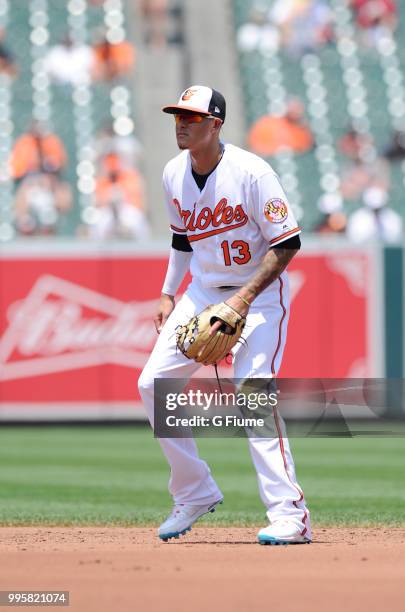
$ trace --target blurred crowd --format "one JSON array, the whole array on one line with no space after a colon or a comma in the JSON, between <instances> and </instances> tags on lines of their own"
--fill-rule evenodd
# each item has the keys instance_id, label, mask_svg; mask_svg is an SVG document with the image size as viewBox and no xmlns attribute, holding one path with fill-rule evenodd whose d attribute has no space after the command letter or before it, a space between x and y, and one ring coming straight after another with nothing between
<instances>
[{"instance_id":1,"label":"blurred crowd","mask_svg":"<svg viewBox=\"0 0 405 612\"><path fill-rule=\"evenodd\" d=\"M63 178L68 166L68 156L63 142L46 124L35 121L26 132L17 139L12 150L10 160L10 173L15 183L15 227L19 235L28 236L57 234L59 220L72 209L74 198L72 186ZM130 238L147 237L149 230L146 213L143 177L138 167L141 154L141 147L134 135L120 135L115 132L112 124L108 124L96 134L93 143L97 171L93 199L94 213L89 223L80 225L77 234L98 239L105 239L117 237Z\"/></svg>"},{"instance_id":2,"label":"blurred crowd","mask_svg":"<svg viewBox=\"0 0 405 612\"><path fill-rule=\"evenodd\" d=\"M319 233L339 233L348 235L353 241L366 241L371 237L378 236L389 242L403 236L402 217L389 206L393 164L405 160L405 128L388 135L384 148L377 147L369 133L360 130L354 125L348 125L334 145L340 165L339 186L335 192L327 192L316 204L319 217L313 229ZM77 215L76 193L72 179L75 161L63 141L48 122L31 120L21 135L14 141L8 164L15 191L14 226L19 236L57 235L65 219ZM90 214L83 218L76 231L79 235L102 240L117 237L136 238L148 236L149 230L142 165L142 148L135 134L117 130L117 121L101 119L92 138L95 171ZM254 2L247 21L237 30L237 46L242 53L250 53L258 50L282 54L286 61L297 62L306 55L336 45L336 16L328 0L260 0ZM103 87L110 91L124 82L136 68L137 52L133 45L122 36L111 37L107 28L103 27L91 31L88 44L77 43L68 32L55 44L49 46L43 58L43 69L52 87L63 95L80 86ZM248 148L261 156L272 157L287 149L298 156L314 153L317 143L303 100L296 96L286 99L283 112L261 116L251 126L247 135ZM147 48L163 52L170 45L182 45L184 41L184 3L179 0L132 0L140 16L140 33ZM379 48L380 41L398 29L398 3L394 0L348 0L359 48L366 53ZM8 44L6 30L0 28L0 73L17 82L22 70ZM89 0L95 11L102 10L105 0Z\"/></svg>"},{"instance_id":3,"label":"blurred crowd","mask_svg":"<svg viewBox=\"0 0 405 612\"><path fill-rule=\"evenodd\" d=\"M363 131L354 125L347 125L346 130L337 140L335 147L340 168L337 189L324 194L313 206L317 206L318 220L312 230L321 234L345 234L354 242L366 242L375 237L387 242L396 242L403 237L403 216L390 207L390 193L392 186L392 165L405 159L405 130L398 129L387 135L385 146L379 148L368 131ZM285 54L286 61L295 61L328 45L335 45L335 16L329 2L325 0L273 0L272 4L254 4L248 19L237 31L237 42L240 51L246 53L257 51L277 52ZM295 96L285 100L284 111L259 117L248 130L247 141L249 149L259 155L267 157L275 156L287 150L298 156L313 152L316 145L316 135L312 133L304 102ZM398 6L394 0L349 0L359 48L366 52L371 48L377 48L383 37L394 33L398 24Z\"/></svg>"},{"instance_id":4,"label":"blurred crowd","mask_svg":"<svg viewBox=\"0 0 405 612\"><path fill-rule=\"evenodd\" d=\"M346 233L350 240L357 243L365 243L372 239L380 239L388 243L395 243L403 237L403 220L401 215L389 206L389 196L391 188L391 168L390 164L392 143L384 150L378 153L370 136L360 133L351 127L337 142L339 151L344 158L340 179L340 192L333 194L328 194L321 197L318 203L320 219L314 230L320 233ZM354 210L350 215L346 211L348 206Z\"/></svg>"},{"instance_id":5,"label":"blurred crowd","mask_svg":"<svg viewBox=\"0 0 405 612\"><path fill-rule=\"evenodd\" d=\"M34 236L57 235L69 215L77 219L78 209L73 166L79 163L67 149L62 139L52 128L51 123L32 119L25 130L13 143L9 161L9 173L14 185L15 200L14 209L14 228L18 236ZM76 226L78 235L101 240L118 237L135 239L148 236L149 230L145 200L144 180L140 168L142 164L142 148L134 133L117 128L117 122L99 117L104 122L92 136L91 146L94 153L94 187L90 196L90 211ZM112 36L104 26L90 33L91 44L76 43L68 32L57 44L49 46L42 60L42 70L52 87L58 88L69 105L73 89L82 86L95 87L99 84L109 92L115 87L120 87L134 70L136 62L136 51L133 45L122 36ZM5 30L0 30L0 72L15 80L20 79L20 70L17 61L7 44ZM95 7L103 7L103 0L90 0ZM111 109L105 108L106 115Z\"/></svg>"},{"instance_id":6,"label":"blurred crowd","mask_svg":"<svg viewBox=\"0 0 405 612\"><path fill-rule=\"evenodd\" d=\"M77 218L77 195L72 180L74 160L62 140L49 123L33 119L13 144L9 162L9 173L15 185L14 227L18 236L57 235L67 218ZM101 240L112 238L146 238L149 234L148 212L146 208L144 179L142 175L142 147L134 134L117 129L115 120L104 122L93 136L92 147L94 154L95 175L90 211L77 226L77 235ZM118 86L133 73L137 59L136 47L122 36L110 36L107 28L103 27L90 32L88 44L76 42L70 33L66 33L56 44L50 45L42 59L42 69L50 84L69 100L73 89L82 86L103 86L110 88ZM169 45L183 45L183 2L175 0L132 0L135 4L136 14L140 15L141 33L144 44L152 49L163 50ZM19 65L6 42L6 31L0 28L0 72L12 79L20 79ZM103 16L104 0L87 0Z\"/></svg>"},{"instance_id":7,"label":"blurred crowd","mask_svg":"<svg viewBox=\"0 0 405 612\"><path fill-rule=\"evenodd\" d=\"M308 52L315 52L326 45L334 42L335 36L335 19L334 12L328 0L273 0L269 9L268 3L255 3L250 13L248 21L241 26L237 34L237 42L239 50L245 52L260 50L276 51L283 50L292 58L300 57ZM359 43L367 47L375 47L387 31L394 32L398 21L398 8L395 0L348 0L356 24Z\"/></svg>"},{"instance_id":8,"label":"blurred crowd","mask_svg":"<svg viewBox=\"0 0 405 612\"><path fill-rule=\"evenodd\" d=\"M113 41L109 40L104 29L95 34L93 45L81 44L76 44L68 34L56 45L51 47L44 59L44 69L54 84L59 85L78 85L96 80L110 82L130 74L135 64L135 50L132 44L125 40Z\"/></svg>"}]
</instances>

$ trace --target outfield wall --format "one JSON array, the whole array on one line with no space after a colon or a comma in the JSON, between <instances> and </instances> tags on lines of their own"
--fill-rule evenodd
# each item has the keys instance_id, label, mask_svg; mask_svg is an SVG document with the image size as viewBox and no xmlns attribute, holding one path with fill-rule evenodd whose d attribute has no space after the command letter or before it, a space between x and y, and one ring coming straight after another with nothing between
<instances>
[{"instance_id":1,"label":"outfield wall","mask_svg":"<svg viewBox=\"0 0 405 612\"><path fill-rule=\"evenodd\" d=\"M0 420L81 419L137 419L145 417L137 390L137 379L156 338L153 317L165 272L168 248L166 244L156 243L140 247L127 244L90 244L76 241L64 243L42 242L27 244L14 244L2 247L0 263ZM394 342L397 351L399 343L390 323L391 308L397 324L403 313L398 312L393 259L403 256L398 250L387 254L380 248L355 247L342 240L311 240L306 237L304 248L290 266L292 306L288 340L281 377L384 377L386 370L385 352ZM390 309L384 309L384 292L390 299ZM211 368L202 368L201 375L212 376ZM384 276L384 265L391 270ZM392 359L387 359L389 369Z\"/></svg>"}]
</instances>

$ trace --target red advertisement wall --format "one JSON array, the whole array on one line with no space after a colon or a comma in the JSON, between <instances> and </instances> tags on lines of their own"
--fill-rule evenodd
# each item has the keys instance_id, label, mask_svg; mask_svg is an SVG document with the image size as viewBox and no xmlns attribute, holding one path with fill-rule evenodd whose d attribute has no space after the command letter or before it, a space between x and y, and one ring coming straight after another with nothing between
<instances>
[{"instance_id":1,"label":"red advertisement wall","mask_svg":"<svg viewBox=\"0 0 405 612\"><path fill-rule=\"evenodd\" d=\"M373 375L371 344L369 333L373 294L372 265L369 255L358 251L345 250L323 255L303 255L294 259L291 263L289 270L292 303L287 342L280 376L289 377L353 378Z\"/></svg>"},{"instance_id":2,"label":"red advertisement wall","mask_svg":"<svg viewBox=\"0 0 405 612\"><path fill-rule=\"evenodd\" d=\"M3 257L0 262L0 400L8 405L45 403L57 411L57 405L73 403L79 407L86 403L126 403L133 406L138 402L137 379L156 338L153 322L156 300L159 294L166 267L165 257L111 255L103 257L92 256ZM370 263L367 256L359 251L333 255L302 255L293 262L290 269L292 308L287 346L281 375L298 377L341 377L366 375L369 370L370 353L367 334L369 302L367 293Z\"/></svg>"}]
</instances>

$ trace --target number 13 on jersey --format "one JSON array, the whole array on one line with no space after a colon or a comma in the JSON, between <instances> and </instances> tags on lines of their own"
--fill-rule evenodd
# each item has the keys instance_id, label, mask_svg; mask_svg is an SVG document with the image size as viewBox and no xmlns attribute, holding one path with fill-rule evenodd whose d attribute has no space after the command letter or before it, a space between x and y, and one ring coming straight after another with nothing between
<instances>
[{"instance_id":1,"label":"number 13 on jersey","mask_svg":"<svg viewBox=\"0 0 405 612\"><path fill-rule=\"evenodd\" d=\"M251 260L251 254L249 249L249 245L247 242L240 240L234 240L231 244L226 240L221 243L221 247L223 252L224 261L226 266L231 266L233 262L239 265L243 265L247 263Z\"/></svg>"}]
</instances>

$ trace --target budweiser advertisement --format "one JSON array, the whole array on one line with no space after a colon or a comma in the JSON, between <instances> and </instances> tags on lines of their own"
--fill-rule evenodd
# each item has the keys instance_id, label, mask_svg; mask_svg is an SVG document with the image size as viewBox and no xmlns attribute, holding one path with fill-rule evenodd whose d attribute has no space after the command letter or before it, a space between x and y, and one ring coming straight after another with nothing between
<instances>
[{"instance_id":1,"label":"budweiser advertisement","mask_svg":"<svg viewBox=\"0 0 405 612\"><path fill-rule=\"evenodd\" d=\"M0 263L1 308L0 313L0 419L74 419L143 418L144 414L137 389L137 380L156 339L153 318L167 263L165 252L152 254L112 248L105 252L88 247L81 253L67 249L42 252L21 250L3 251ZM371 283L371 256L363 251L337 252L332 253L312 252L298 257L291 266L290 278L293 307L282 375L298 377L347 377L376 375L376 363L368 330L374 328Z\"/></svg>"}]
</instances>

